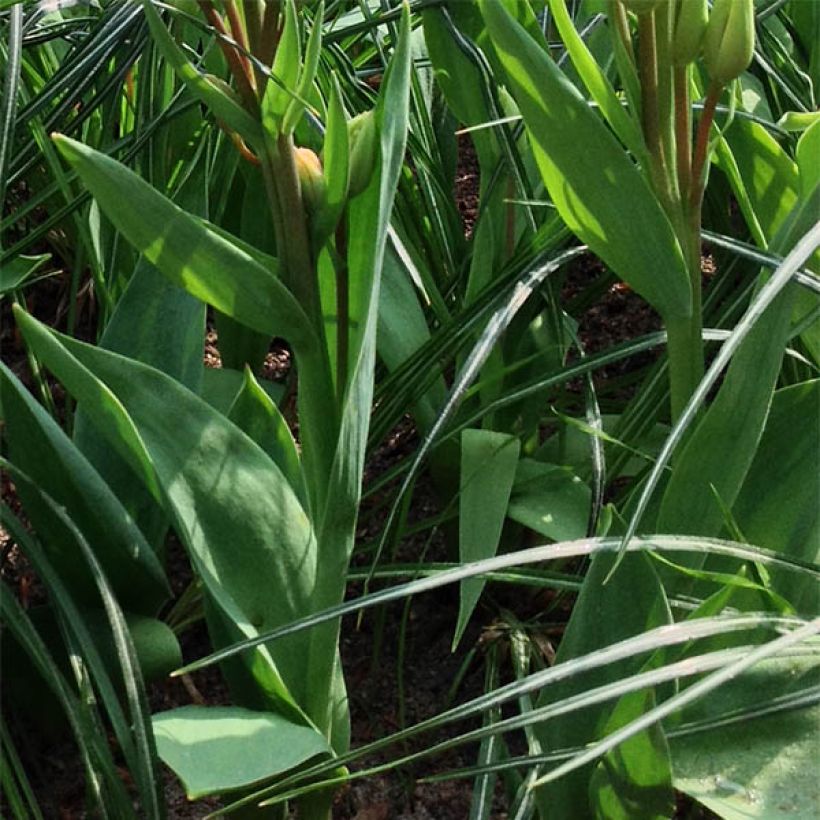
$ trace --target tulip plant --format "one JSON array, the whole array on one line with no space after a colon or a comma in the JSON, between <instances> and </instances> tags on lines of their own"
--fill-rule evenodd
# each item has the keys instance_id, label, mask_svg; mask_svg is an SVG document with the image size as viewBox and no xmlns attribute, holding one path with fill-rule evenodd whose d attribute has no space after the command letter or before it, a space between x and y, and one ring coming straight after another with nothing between
<instances>
[{"instance_id":1,"label":"tulip plant","mask_svg":"<svg viewBox=\"0 0 820 820\"><path fill-rule=\"evenodd\" d=\"M87 441L106 441L116 452L100 469L111 472L114 457L143 482L127 502L148 493L148 503L163 510L183 540L204 587L206 615L215 647L247 637L342 601L355 531L371 402L381 261L406 138L409 73L408 19L404 17L375 108L349 120L335 75L318 80L323 10L321 3L308 15L293 2L199 2L199 10L216 33L231 82L200 72L177 44L151 1L141 3L159 52L198 99L212 112L263 199L252 204L267 214L265 252L182 208L113 159L65 136L53 135L54 144L116 228L167 281L215 308L224 363L246 369L226 416L161 371L55 334L20 310L17 321L32 350L79 401L78 432ZM245 755L239 778L207 769L195 756L216 753L201 737L229 742L233 734L256 731L259 712L188 709L154 718L160 754L188 780L189 793L236 791L315 757L345 752L349 741L348 706L338 655L338 624L328 624L305 638L257 651L225 671L236 704L272 716L261 725L274 735L272 753L260 772L254 747L224 749L224 756ZM295 353L300 441L296 442L282 413L254 378L273 335L286 339ZM330 793L304 798L301 817L327 817ZM155 426L163 418L180 418L180 427ZM296 144L297 133L314 146Z\"/></svg>"},{"instance_id":2,"label":"tulip plant","mask_svg":"<svg viewBox=\"0 0 820 820\"><path fill-rule=\"evenodd\" d=\"M76 739L90 813L106 818L165 817L168 801L159 761L222 816L328 820L340 786L460 746L476 765L431 776L472 780L471 820L488 820L502 794L514 818L673 818L682 792L722 816L810 812L818 704L817 454L820 351L818 45L809 34L820 18L809 2L733 0L386 0L379 3L307 0L122 0L74 6L0 0L0 190L0 286L16 331L2 336L25 362L0 363L0 459L23 509L0 502L0 521L38 579L34 598L3 561L0 601L4 710L0 723L0 797L13 818L51 816L35 772L30 789L20 732ZM400 692L397 731L354 743L339 641L341 617L402 599L455 584L447 641L456 653L494 618L464 659L465 679L485 691L407 726ZM583 320L611 281L621 280L659 315L664 329L590 352ZM151 712L148 684L173 674L193 695L205 667L219 668L231 705L188 705ZM363 490L365 459L410 412L423 442ZM479 178L475 225L465 233L453 193L455 159L466 160L474 146ZM66 287L65 333L39 320L38 275L54 266ZM426 676L435 641L406 639L407 616L398 641L383 641L381 663L410 658ZM429 520L404 520L429 455L430 489L441 505ZM402 563L390 563L390 548L412 530L460 562L452 567L402 544ZM183 547L193 578L173 602L170 550ZM292 362L279 384L260 377L272 341ZM667 352L622 378L603 370L654 348ZM222 368L203 367L203 338L214 325ZM717 270L702 294L702 237L712 241ZM182 660L185 632L195 624L209 649ZM368 582L403 580L372 592Z\"/></svg>"}]
</instances>

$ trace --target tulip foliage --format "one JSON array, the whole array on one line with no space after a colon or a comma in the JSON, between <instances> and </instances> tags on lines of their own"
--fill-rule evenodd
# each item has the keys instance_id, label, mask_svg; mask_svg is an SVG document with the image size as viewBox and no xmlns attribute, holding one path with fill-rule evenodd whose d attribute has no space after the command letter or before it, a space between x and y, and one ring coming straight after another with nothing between
<instances>
[{"instance_id":1,"label":"tulip foliage","mask_svg":"<svg viewBox=\"0 0 820 820\"><path fill-rule=\"evenodd\" d=\"M1 465L7 474L0 523L16 546L2 551L0 659L8 674L0 730L0 792L14 820L59 813L28 766L32 743L73 736L93 816L163 818L169 811L161 766L169 767L203 816L219 803L226 816L325 820L357 801L355 781L456 748L467 767L428 776L463 781L470 820L488 819L499 801L513 818L672 818L680 801L697 801L720 816L809 816L813 810L820 598L818 475L820 386L818 113L820 12L806 0L380 0L187 0L60 4L0 0L0 190L0 286L11 354L0 366ZM408 726L402 665L414 650L409 615L414 594L452 588L446 644L464 657L448 703ZM395 658L399 724L375 736L377 703L368 703L367 742L350 739L356 702L345 678L341 618L377 608L372 674ZM625 303L651 331L622 338L606 321ZM184 682L192 704L154 709L168 676ZM441 676L432 635L414 659L418 674ZM56 319L47 322L39 293L63 282ZM195 688L219 675L228 692L217 706ZM221 367L203 367L203 340L215 333ZM398 600L406 605L398 637L382 608ZM276 382L265 377L274 350L289 366ZM426 488L422 516L411 505L418 484ZM196 628L197 656L182 651ZM474 175L476 208L464 191Z\"/></svg>"}]
</instances>

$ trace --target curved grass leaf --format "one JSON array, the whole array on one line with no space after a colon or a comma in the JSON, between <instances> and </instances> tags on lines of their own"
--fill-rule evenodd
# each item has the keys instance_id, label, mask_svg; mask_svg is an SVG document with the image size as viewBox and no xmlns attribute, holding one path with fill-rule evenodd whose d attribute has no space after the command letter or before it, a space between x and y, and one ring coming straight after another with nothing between
<instances>
[{"instance_id":1,"label":"curved grass leaf","mask_svg":"<svg viewBox=\"0 0 820 820\"><path fill-rule=\"evenodd\" d=\"M434 573L430 576L376 592L330 608L293 623L242 642L187 665L172 674L176 676L203 668L265 643L349 614L476 577L509 568L548 561L590 556L595 554L617 551L622 545L621 538L588 538L575 541L534 547ZM711 554L725 556L740 561L753 561L815 580L820 580L820 566L796 560L768 550L713 538L656 535L651 537L633 537L627 545L626 550L632 554L647 551Z\"/></svg>"},{"instance_id":2,"label":"curved grass leaf","mask_svg":"<svg viewBox=\"0 0 820 820\"><path fill-rule=\"evenodd\" d=\"M134 744L132 722L127 719L120 702L120 698L110 675L111 666L106 663L98 648L99 635L89 630L85 617L87 610L78 609L71 594L66 588L61 577L51 565L40 546L30 533L25 530L4 505L0 510L3 523L33 566L49 593L51 604L59 614L64 629L74 640L76 648L89 668L101 702L105 708L121 750L138 785L144 805L149 807L154 802L156 790L156 757L145 743ZM130 703L137 723L144 727L150 722L143 702L137 699ZM24 475L15 470L14 475L18 481L26 481ZM123 676L129 671L122 669Z\"/></svg>"}]
</instances>

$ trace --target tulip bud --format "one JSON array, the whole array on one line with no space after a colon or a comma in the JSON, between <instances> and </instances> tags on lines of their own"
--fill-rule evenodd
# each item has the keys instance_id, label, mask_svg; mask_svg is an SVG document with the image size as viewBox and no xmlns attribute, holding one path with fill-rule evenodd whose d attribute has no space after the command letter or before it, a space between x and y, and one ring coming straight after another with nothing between
<instances>
[{"instance_id":1,"label":"tulip bud","mask_svg":"<svg viewBox=\"0 0 820 820\"><path fill-rule=\"evenodd\" d=\"M312 149L301 147L297 147L294 152L297 171L300 183L303 202L309 212L316 213L326 202L326 184L320 159Z\"/></svg>"},{"instance_id":2,"label":"tulip bud","mask_svg":"<svg viewBox=\"0 0 820 820\"><path fill-rule=\"evenodd\" d=\"M362 192L368 185L376 164L376 126L373 111L368 111L356 116L347 123L349 150L349 179L348 196L353 197Z\"/></svg>"},{"instance_id":3,"label":"tulip bud","mask_svg":"<svg viewBox=\"0 0 820 820\"><path fill-rule=\"evenodd\" d=\"M651 13L657 7L667 0L620 0L628 10L638 15Z\"/></svg>"},{"instance_id":4,"label":"tulip bud","mask_svg":"<svg viewBox=\"0 0 820 820\"><path fill-rule=\"evenodd\" d=\"M708 22L707 0L676 0L675 15L675 21L673 33L673 60L676 65L687 65L695 61L701 49Z\"/></svg>"},{"instance_id":5,"label":"tulip bud","mask_svg":"<svg viewBox=\"0 0 820 820\"><path fill-rule=\"evenodd\" d=\"M704 44L704 58L707 69L713 81L718 84L724 85L740 76L750 64L753 56L755 36L754 23L754 0L715 0L706 30Z\"/></svg>"}]
</instances>

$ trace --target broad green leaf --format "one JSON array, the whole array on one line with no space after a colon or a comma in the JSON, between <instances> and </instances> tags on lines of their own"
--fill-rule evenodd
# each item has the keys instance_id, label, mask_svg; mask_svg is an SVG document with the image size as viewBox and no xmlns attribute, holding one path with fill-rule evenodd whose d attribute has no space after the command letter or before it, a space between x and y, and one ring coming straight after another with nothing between
<instances>
[{"instance_id":1,"label":"broad green leaf","mask_svg":"<svg viewBox=\"0 0 820 820\"><path fill-rule=\"evenodd\" d=\"M280 470L259 447L219 413L168 376L149 367L52 332L28 316L20 322L29 345L84 406L89 418L112 443L119 437L119 426L106 412L106 406L100 399L106 388L116 393L123 413L137 429L161 486L177 532L187 549L215 607L237 633L249 638L267 625L282 624L311 611L316 569L316 545L309 519ZM304 703L310 680L307 636L274 649L275 661L265 649L246 658L260 691L271 703L300 719L297 703ZM171 424L171 419L183 419L185 423Z\"/></svg>"},{"instance_id":2,"label":"broad green leaf","mask_svg":"<svg viewBox=\"0 0 820 820\"><path fill-rule=\"evenodd\" d=\"M205 327L205 305L173 284L142 256L98 343L105 349L131 357L162 370L196 392L200 390L202 375L202 343ZM155 500L134 478L133 471L88 422L83 412L79 411L75 416L74 441L132 516L154 549L161 552L167 525L167 517Z\"/></svg>"},{"instance_id":3,"label":"broad green leaf","mask_svg":"<svg viewBox=\"0 0 820 820\"><path fill-rule=\"evenodd\" d=\"M557 653L556 665L670 622L671 616L663 588L649 558L642 555L629 555L609 581L604 583L615 561L612 556L600 554L593 558ZM572 715L558 718L537 727L539 739L545 749L558 749L587 744L602 737L601 730L610 713L610 708L606 703ZM578 807L588 805L589 784L593 769L587 765L538 790L537 801L542 817L576 820ZM609 665L592 676L585 675L545 688L538 705L557 702L563 698L580 693L594 686L614 681L639 671L643 664L634 659L630 662Z\"/></svg>"},{"instance_id":4,"label":"broad green leaf","mask_svg":"<svg viewBox=\"0 0 820 820\"><path fill-rule=\"evenodd\" d=\"M388 243L385 253L380 292L377 344L379 357L389 371L395 370L432 337L416 290L411 283L408 273L400 257L392 243ZM415 418L421 430L429 430L435 420L436 414L446 399L446 388L443 378L438 378L416 405Z\"/></svg>"},{"instance_id":5,"label":"broad green leaf","mask_svg":"<svg viewBox=\"0 0 820 820\"><path fill-rule=\"evenodd\" d=\"M493 556L497 553L520 452L520 443L517 437L488 430L463 430L461 438L461 460L459 506L459 559L465 563ZM484 581L472 579L461 584L459 613L452 646L457 646L483 590Z\"/></svg>"},{"instance_id":6,"label":"broad green leaf","mask_svg":"<svg viewBox=\"0 0 820 820\"><path fill-rule=\"evenodd\" d=\"M817 740L820 729L820 708L815 699L805 708L766 715L767 708L785 695L811 689L816 692L820 671L816 656L799 656L766 661L684 711L685 720L716 721L713 729L675 738L670 741L673 757L675 787L693 797L725 820L787 820L811 820L816 817L819 797L816 773ZM740 708L751 709L751 713L741 721L725 725L716 724L722 716Z\"/></svg>"},{"instance_id":7,"label":"broad green leaf","mask_svg":"<svg viewBox=\"0 0 820 820\"><path fill-rule=\"evenodd\" d=\"M217 706L208 707L185 706L155 714L152 718L158 752L162 760L181 778L189 800L261 784L304 763L312 758L330 753L327 742L315 729L294 723L274 713L253 711L237 707Z\"/></svg>"},{"instance_id":8,"label":"broad green leaf","mask_svg":"<svg viewBox=\"0 0 820 820\"><path fill-rule=\"evenodd\" d=\"M738 201L749 224L759 223L764 233L764 242L770 243L788 216L795 208L799 194L798 169L778 143L761 125L743 120L738 120L727 130L725 139L732 153L745 188L746 197L739 197Z\"/></svg>"},{"instance_id":9,"label":"broad green leaf","mask_svg":"<svg viewBox=\"0 0 820 820\"><path fill-rule=\"evenodd\" d=\"M591 494L588 486L568 468L523 458L519 463L515 482L510 499L508 515L511 519L555 541L573 540L584 536L588 524Z\"/></svg>"},{"instance_id":10,"label":"broad green leaf","mask_svg":"<svg viewBox=\"0 0 820 820\"><path fill-rule=\"evenodd\" d=\"M728 177L740 207L756 241L763 249L769 248L780 230L801 199L807 199L820 179L816 169L818 164L811 154L812 141L817 144L818 128L810 129L798 144L797 164L793 162L773 136L757 123L739 120L727 133L726 142L719 147L722 163L729 169ZM792 321L797 324L816 307L816 298L813 294L797 291ZM800 335L816 361L820 363L820 323L816 323ZM809 153L800 165L800 146L804 141Z\"/></svg>"},{"instance_id":11,"label":"broad green leaf","mask_svg":"<svg viewBox=\"0 0 820 820\"><path fill-rule=\"evenodd\" d=\"M673 229L644 177L614 137L546 52L494 0L481 0L481 10L527 126L536 160L549 193L563 220L615 273L648 301L667 319L688 316L691 311L690 287L685 262Z\"/></svg>"},{"instance_id":12,"label":"broad green leaf","mask_svg":"<svg viewBox=\"0 0 820 820\"><path fill-rule=\"evenodd\" d=\"M636 735L606 755L595 767L590 780L590 801L596 818L603 820L664 820L674 815L675 805L668 745L662 726L656 725ZM607 735L623 727L657 705L654 690L643 690L626 696L618 702L600 734Z\"/></svg>"},{"instance_id":13,"label":"broad green leaf","mask_svg":"<svg viewBox=\"0 0 820 820\"><path fill-rule=\"evenodd\" d=\"M335 448L336 425L328 412L328 399L333 389L327 360L309 320L296 299L277 277L275 269L267 269L260 261L265 255L247 248L246 243L228 237L227 233L185 212L129 170L103 154L64 137L56 137L57 144L118 230L168 278L194 296L250 328L270 336L282 336L292 344L298 360L300 376L299 408L302 419L304 461L313 506L319 509L323 504L323 491ZM127 201L132 207L122 208L123 201Z\"/></svg>"},{"instance_id":14,"label":"broad green leaf","mask_svg":"<svg viewBox=\"0 0 820 820\"><path fill-rule=\"evenodd\" d=\"M202 389L199 394L207 403L226 416L242 388L245 380L244 372L223 367L219 368L206 367L203 371ZM259 385L274 403L280 401L284 393L285 388L282 384L265 380Z\"/></svg>"},{"instance_id":15,"label":"broad green leaf","mask_svg":"<svg viewBox=\"0 0 820 820\"><path fill-rule=\"evenodd\" d=\"M814 422L820 414L820 382L816 380L776 391L760 444L732 513L745 539L786 555L811 562L817 562L820 549L820 509L817 503L817 477L820 472L820 426ZM772 572L773 587L800 611L813 612L818 610L818 586L813 580Z\"/></svg>"},{"instance_id":16,"label":"broad green leaf","mask_svg":"<svg viewBox=\"0 0 820 820\"><path fill-rule=\"evenodd\" d=\"M549 0L550 11L569 55L577 72L617 136L634 155L642 160L648 159L645 145L641 134L635 122L626 112L608 79L584 41L577 31L569 15L566 5L566 0Z\"/></svg>"},{"instance_id":17,"label":"broad green leaf","mask_svg":"<svg viewBox=\"0 0 820 820\"><path fill-rule=\"evenodd\" d=\"M250 370L246 368L240 389L227 413L228 418L262 448L279 468L303 505L307 505L307 496L298 449L286 420L275 403L254 377Z\"/></svg>"},{"instance_id":18,"label":"broad green leaf","mask_svg":"<svg viewBox=\"0 0 820 820\"><path fill-rule=\"evenodd\" d=\"M730 509L736 499L755 454L765 423L789 331L795 285L788 285L776 298L750 331L733 358L718 394L682 448L662 499L657 528L660 532L684 532L703 535L717 535L723 526L723 514L714 494ZM813 197L801 205L783 225L772 244L772 251L783 253L815 221L820 195L820 186Z\"/></svg>"},{"instance_id":19,"label":"broad green leaf","mask_svg":"<svg viewBox=\"0 0 820 820\"><path fill-rule=\"evenodd\" d=\"M238 243L229 240L205 221L191 216L115 160L67 137L55 136L55 142L117 229L167 277L196 297L258 331L283 336L299 349L315 346L316 342L307 318L296 300L276 277L276 272L267 270Z\"/></svg>"},{"instance_id":20,"label":"broad green leaf","mask_svg":"<svg viewBox=\"0 0 820 820\"><path fill-rule=\"evenodd\" d=\"M19 288L47 261L52 257L49 253L35 256L18 256L0 267L0 296Z\"/></svg>"},{"instance_id":21,"label":"broad green leaf","mask_svg":"<svg viewBox=\"0 0 820 820\"><path fill-rule=\"evenodd\" d=\"M820 181L820 163L816 160L820 153L820 121L816 121L801 137L797 144L796 157L800 179L800 186L803 196L807 196Z\"/></svg>"},{"instance_id":22,"label":"broad green leaf","mask_svg":"<svg viewBox=\"0 0 820 820\"><path fill-rule=\"evenodd\" d=\"M809 129L815 124L820 121L820 112L815 111L805 112L788 111L778 120L777 125L787 131L794 132L803 132Z\"/></svg>"},{"instance_id":23,"label":"broad green leaf","mask_svg":"<svg viewBox=\"0 0 820 820\"><path fill-rule=\"evenodd\" d=\"M138 528L109 488L85 457L4 364L0 364L0 385L3 397L3 413L11 461L65 509L93 547L110 583L125 607L146 614L155 614L170 592L163 570L156 556ZM94 606L99 604L95 582L85 561L68 547L72 540L66 536L64 525L41 500L38 493L32 493L22 483L18 489L27 509L28 516L41 538L50 560L78 601Z\"/></svg>"}]
</instances>

